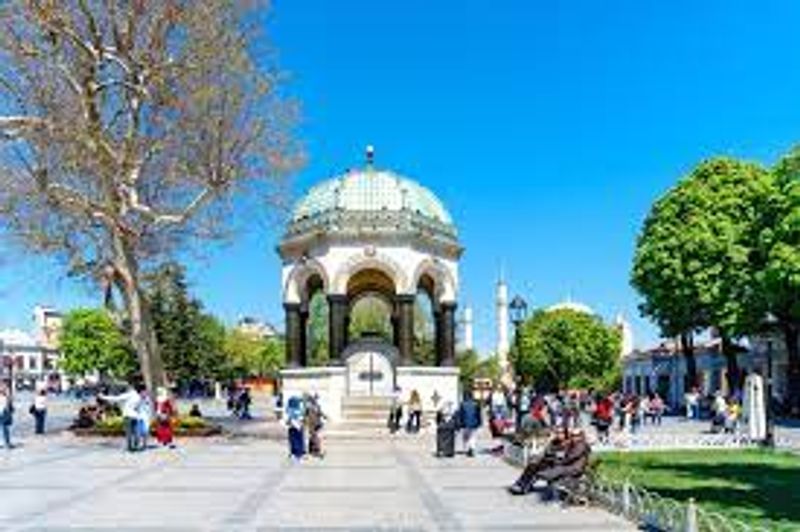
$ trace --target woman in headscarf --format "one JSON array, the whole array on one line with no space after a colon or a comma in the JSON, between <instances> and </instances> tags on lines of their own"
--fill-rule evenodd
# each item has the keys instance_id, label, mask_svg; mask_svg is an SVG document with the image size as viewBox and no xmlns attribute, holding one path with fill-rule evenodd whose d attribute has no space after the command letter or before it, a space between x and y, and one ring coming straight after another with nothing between
<instances>
[{"instance_id":1,"label":"woman in headscarf","mask_svg":"<svg viewBox=\"0 0 800 532\"><path fill-rule=\"evenodd\" d=\"M304 420L304 410L302 401L299 397L293 396L288 401L286 409L286 421L288 429L288 439L291 458L296 461L300 461L303 457L305 453L304 444L304 432L303 428Z\"/></svg>"},{"instance_id":2,"label":"woman in headscarf","mask_svg":"<svg viewBox=\"0 0 800 532\"><path fill-rule=\"evenodd\" d=\"M177 413L175 406L169 395L168 391L164 388L159 388L157 392L156 419L157 419L156 432L156 438L159 444L165 447L175 448L173 423Z\"/></svg>"}]
</instances>

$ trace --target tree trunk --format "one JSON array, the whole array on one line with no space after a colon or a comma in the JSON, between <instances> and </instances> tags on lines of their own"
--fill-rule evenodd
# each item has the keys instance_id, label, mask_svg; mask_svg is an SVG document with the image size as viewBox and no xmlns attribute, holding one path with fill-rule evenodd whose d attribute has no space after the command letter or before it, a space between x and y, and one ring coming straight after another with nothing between
<instances>
[{"instance_id":1,"label":"tree trunk","mask_svg":"<svg viewBox=\"0 0 800 532\"><path fill-rule=\"evenodd\" d=\"M148 302L140 286L138 261L130 246L123 235L114 234L115 268L117 272L117 284L122 294L126 309L129 322L131 343L137 354L144 383L150 394L154 394L157 388L166 384L164 366L159 351L154 327Z\"/></svg>"},{"instance_id":2,"label":"tree trunk","mask_svg":"<svg viewBox=\"0 0 800 532\"><path fill-rule=\"evenodd\" d=\"M689 333L685 333L680 336L681 346L682 352L685 359L686 367L686 373L684 385L685 392L697 386L698 384L696 359L694 353L693 335L690 331Z\"/></svg>"},{"instance_id":3,"label":"tree trunk","mask_svg":"<svg viewBox=\"0 0 800 532\"><path fill-rule=\"evenodd\" d=\"M789 411L794 416L800 415L800 340L800 327L794 324L787 324L784 328L785 341L787 350L788 361L787 376L787 394Z\"/></svg>"},{"instance_id":4,"label":"tree trunk","mask_svg":"<svg viewBox=\"0 0 800 532\"><path fill-rule=\"evenodd\" d=\"M734 343L726 336L721 336L721 350L726 359L727 371L726 377L729 391L729 395L735 395L739 387L739 372L736 349Z\"/></svg>"}]
</instances>

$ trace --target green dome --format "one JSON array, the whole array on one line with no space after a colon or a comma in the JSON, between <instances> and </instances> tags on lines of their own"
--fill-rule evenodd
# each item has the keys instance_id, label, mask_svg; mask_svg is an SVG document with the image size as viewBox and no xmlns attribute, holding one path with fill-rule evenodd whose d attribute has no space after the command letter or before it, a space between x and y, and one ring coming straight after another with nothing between
<instances>
[{"instance_id":1,"label":"green dome","mask_svg":"<svg viewBox=\"0 0 800 532\"><path fill-rule=\"evenodd\" d=\"M298 222L316 217L327 213L344 211L364 213L375 212L410 212L439 223L452 227L453 220L439 199L429 190L415 182L387 171L379 171L368 168L364 170L357 170L323 182L315 186L295 206L292 216L292 222Z\"/></svg>"}]
</instances>

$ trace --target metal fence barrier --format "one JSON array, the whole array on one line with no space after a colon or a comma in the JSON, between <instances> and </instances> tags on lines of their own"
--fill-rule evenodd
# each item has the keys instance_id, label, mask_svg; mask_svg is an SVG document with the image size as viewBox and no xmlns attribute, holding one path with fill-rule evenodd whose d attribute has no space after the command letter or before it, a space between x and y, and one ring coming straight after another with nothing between
<instances>
[{"instance_id":1,"label":"metal fence barrier","mask_svg":"<svg viewBox=\"0 0 800 532\"><path fill-rule=\"evenodd\" d=\"M744 522L700 508L692 498L686 503L661 496L627 482L612 481L601 476L593 475L590 479L587 497L590 502L642 526L645 530L671 532L768 532L768 528ZM711 438L696 438L692 441L671 441L665 448L709 448L750 447L755 443L744 438L728 438L722 441ZM518 467L524 467L532 456L541 451L541 442L528 442L522 445L509 442L504 446L504 457L507 462ZM665 446L651 445L642 445L634 447L638 450L664 449Z\"/></svg>"},{"instance_id":2,"label":"metal fence barrier","mask_svg":"<svg viewBox=\"0 0 800 532\"><path fill-rule=\"evenodd\" d=\"M591 502L642 526L646 530L670 532L768 532L768 528L743 522L714 512L710 512L699 508L693 498L685 503L664 497L633 485L629 482L612 482L601 477L595 477L590 484L589 498Z\"/></svg>"}]
</instances>

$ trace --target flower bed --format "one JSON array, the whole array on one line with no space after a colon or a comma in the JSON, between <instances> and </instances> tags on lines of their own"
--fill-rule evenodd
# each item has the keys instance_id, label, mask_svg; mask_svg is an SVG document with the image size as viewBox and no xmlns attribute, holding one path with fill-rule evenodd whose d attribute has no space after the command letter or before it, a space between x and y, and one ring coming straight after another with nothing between
<instances>
[{"instance_id":1,"label":"flower bed","mask_svg":"<svg viewBox=\"0 0 800 532\"><path fill-rule=\"evenodd\" d=\"M202 418L182 416L173 421L174 436L179 437L209 437L218 435L222 433L222 428ZM114 416L105 418L96 422L94 426L90 427L73 427L72 431L76 436L85 437L121 437L125 435L124 422L123 418L119 416ZM155 426L155 422L151 427L151 434L154 434Z\"/></svg>"}]
</instances>

